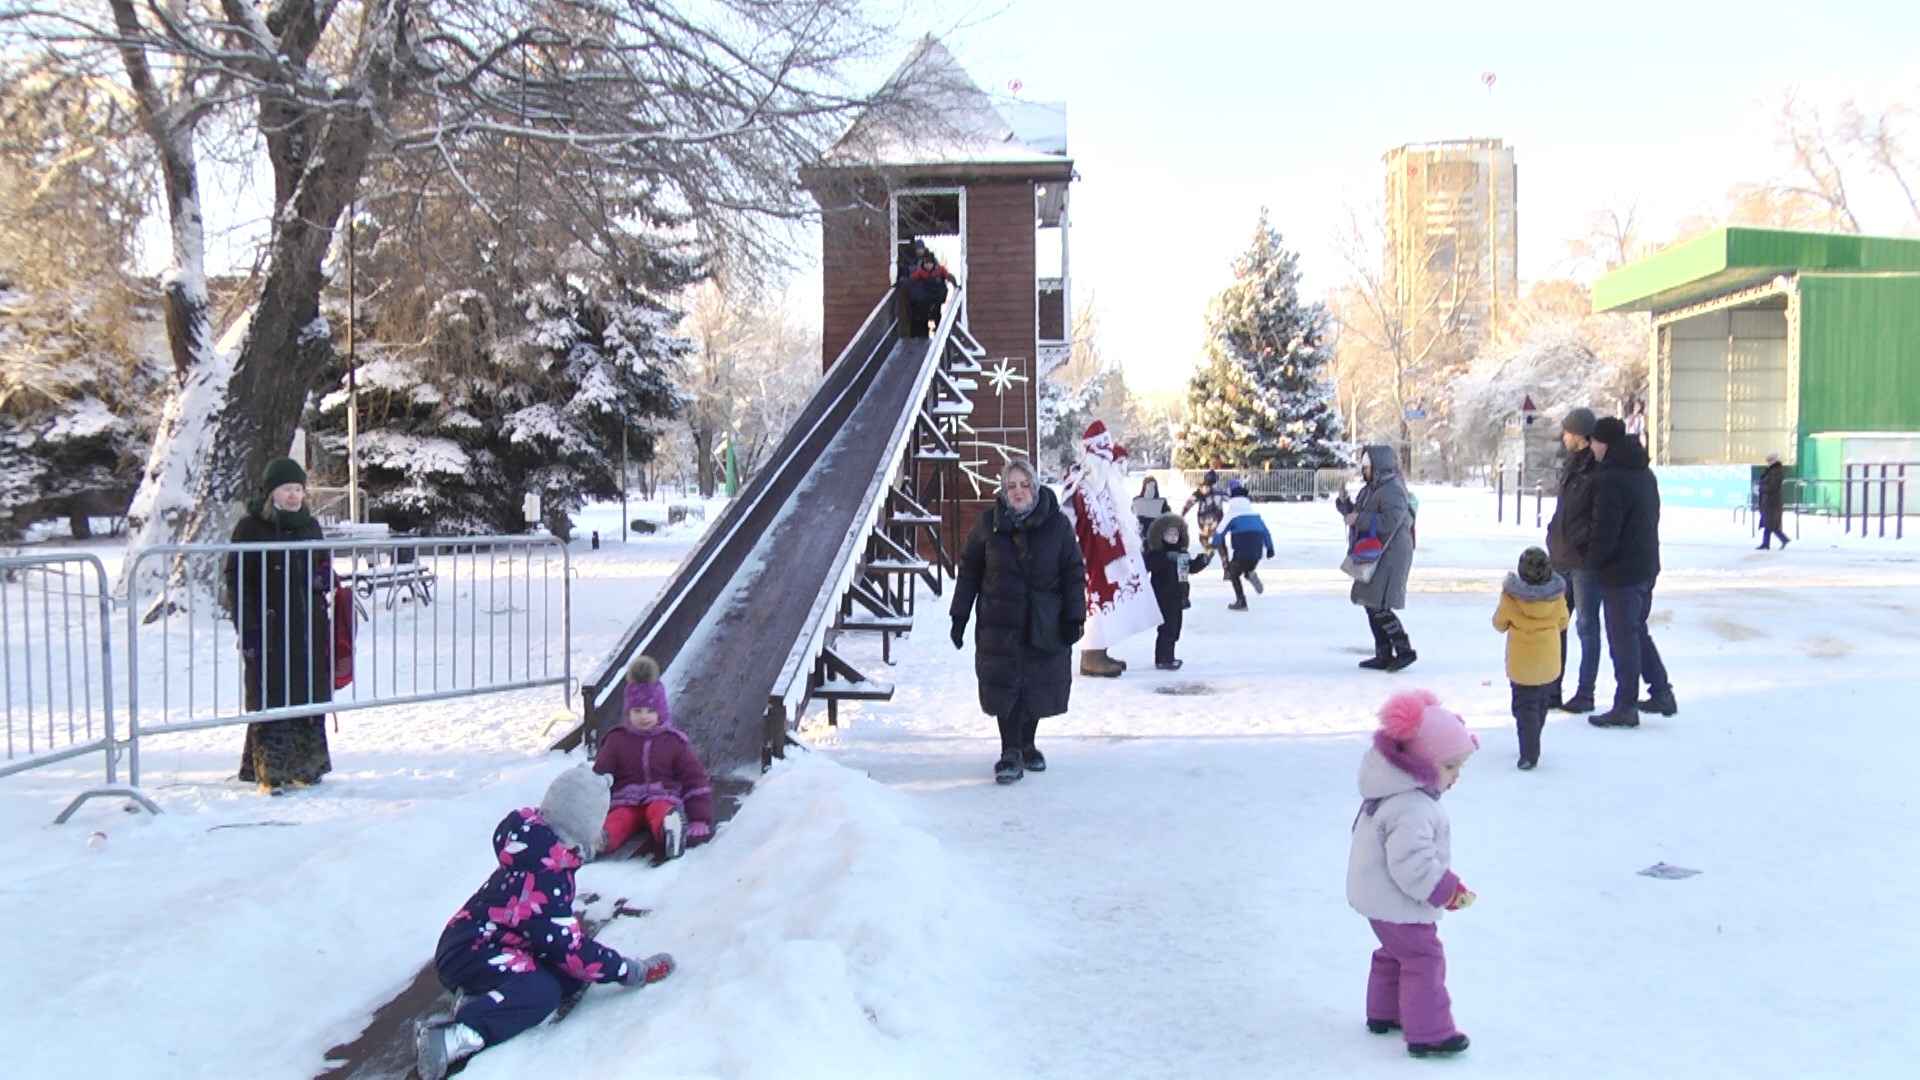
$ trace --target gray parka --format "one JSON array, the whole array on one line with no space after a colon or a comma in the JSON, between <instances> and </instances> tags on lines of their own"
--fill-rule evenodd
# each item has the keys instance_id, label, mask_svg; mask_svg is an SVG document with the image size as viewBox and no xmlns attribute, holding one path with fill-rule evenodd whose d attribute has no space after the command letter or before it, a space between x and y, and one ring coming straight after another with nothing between
<instances>
[{"instance_id":1,"label":"gray parka","mask_svg":"<svg viewBox=\"0 0 1920 1080\"><path fill-rule=\"evenodd\" d=\"M1348 528L1348 548L1375 526L1384 548L1376 570L1368 583L1354 582L1350 592L1351 603L1371 609L1400 609L1406 605L1406 588L1413 560L1412 515L1405 488L1398 471L1397 455L1390 446L1368 446L1363 449L1371 468L1371 478L1354 499L1355 525Z\"/></svg>"}]
</instances>

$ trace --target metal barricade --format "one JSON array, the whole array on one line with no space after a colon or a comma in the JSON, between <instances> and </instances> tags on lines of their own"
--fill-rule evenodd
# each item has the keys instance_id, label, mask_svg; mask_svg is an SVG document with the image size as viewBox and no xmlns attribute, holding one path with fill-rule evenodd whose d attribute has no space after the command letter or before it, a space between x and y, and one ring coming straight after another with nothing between
<instances>
[{"instance_id":1,"label":"metal barricade","mask_svg":"<svg viewBox=\"0 0 1920 1080\"><path fill-rule=\"evenodd\" d=\"M1357 471L1343 468L1253 470L1216 469L1223 493L1227 484L1237 482L1246 487L1250 499L1257 502L1272 501L1312 501L1328 498L1358 476ZM1203 481L1206 470L1181 470L1181 476L1189 488L1197 488Z\"/></svg>"},{"instance_id":2,"label":"metal barricade","mask_svg":"<svg viewBox=\"0 0 1920 1080\"><path fill-rule=\"evenodd\" d=\"M104 784L80 794L56 820L63 822L86 800L104 796L128 795L154 811L153 804L131 788L118 785L118 756L113 699L113 664L110 627L111 603L104 569L98 558L90 554L64 553L0 558L0 711L4 712L6 752L0 763L0 777L98 752L104 757Z\"/></svg>"},{"instance_id":3,"label":"metal barricade","mask_svg":"<svg viewBox=\"0 0 1920 1080\"><path fill-rule=\"evenodd\" d=\"M130 783L139 784L141 742L148 737L221 726L552 686L560 687L563 705L570 689L570 574L566 545L553 537L483 537L156 546L139 553L126 579L137 584L128 599L125 650L128 660L127 723ZM166 579L166 596L141 595L141 582ZM139 572L148 560L167 566L167 574Z\"/></svg>"}]
</instances>

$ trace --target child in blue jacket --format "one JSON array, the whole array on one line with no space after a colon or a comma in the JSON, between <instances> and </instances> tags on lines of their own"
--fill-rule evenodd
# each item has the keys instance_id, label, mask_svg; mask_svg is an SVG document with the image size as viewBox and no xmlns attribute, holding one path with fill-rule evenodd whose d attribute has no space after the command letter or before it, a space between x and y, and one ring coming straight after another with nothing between
<instances>
[{"instance_id":1,"label":"child in blue jacket","mask_svg":"<svg viewBox=\"0 0 1920 1080\"><path fill-rule=\"evenodd\" d=\"M1244 577L1256 594L1264 592L1255 568L1262 557L1272 557L1274 550L1270 534L1262 519L1254 510L1244 485L1236 481L1229 485L1229 496L1222 523L1213 533L1212 544L1222 555L1226 577L1237 598L1229 606L1230 610L1244 611L1248 608L1241 582Z\"/></svg>"},{"instance_id":2,"label":"child in blue jacket","mask_svg":"<svg viewBox=\"0 0 1920 1080\"><path fill-rule=\"evenodd\" d=\"M618 983L635 988L657 982L674 972L674 960L666 952L633 961L585 936L573 911L576 869L595 851L609 806L609 780L580 764L554 779L539 807L512 811L499 823L492 838L497 865L486 882L449 921L440 938L434 959L438 978L461 1001L452 1020L422 1024L415 1037L421 1080L442 1080L452 1064L542 1022L565 999L596 983Z\"/></svg>"}]
</instances>

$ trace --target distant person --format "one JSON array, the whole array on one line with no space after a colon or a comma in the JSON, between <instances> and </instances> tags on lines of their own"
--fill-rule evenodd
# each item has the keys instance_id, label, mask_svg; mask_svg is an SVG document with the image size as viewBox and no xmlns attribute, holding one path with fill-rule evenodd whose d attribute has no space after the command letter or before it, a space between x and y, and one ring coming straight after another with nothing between
<instances>
[{"instance_id":1,"label":"distant person","mask_svg":"<svg viewBox=\"0 0 1920 1080\"><path fill-rule=\"evenodd\" d=\"M1417 1057L1452 1055L1467 1049L1470 1040L1455 1027L1445 981L1446 961L1436 925L1444 912L1464 909L1477 898L1451 870L1450 819L1440 803L1479 744L1458 715L1444 708L1430 690L1411 690L1394 694L1379 711L1381 723L1361 764L1358 780L1362 803L1352 829L1346 893L1351 906L1366 918L1382 946L1373 953L1366 995L1366 1025L1375 1035L1401 1030L1410 1054Z\"/></svg>"},{"instance_id":2,"label":"distant person","mask_svg":"<svg viewBox=\"0 0 1920 1080\"><path fill-rule=\"evenodd\" d=\"M1594 480L1598 467L1589 440L1597 418L1592 410L1582 407L1569 410L1562 424L1562 442L1565 449L1554 512L1547 528L1546 543L1554 567L1568 582L1565 597L1573 615L1573 625L1580 649L1576 688L1572 696L1563 696L1567 652L1565 632L1561 633L1561 670L1551 690L1551 705L1570 713L1592 713L1601 652L1600 588L1586 558L1592 526Z\"/></svg>"},{"instance_id":3,"label":"distant person","mask_svg":"<svg viewBox=\"0 0 1920 1080\"><path fill-rule=\"evenodd\" d=\"M1131 509L1138 525L1143 542L1150 539L1150 528L1158 518L1171 512L1170 503L1160 495L1158 483L1154 477L1148 476L1143 479L1139 495L1132 500Z\"/></svg>"},{"instance_id":4,"label":"distant person","mask_svg":"<svg viewBox=\"0 0 1920 1080\"><path fill-rule=\"evenodd\" d=\"M1644 410L1644 403L1637 399L1630 399L1627 414L1623 421L1623 426L1627 434L1643 441L1643 449L1646 430L1646 418Z\"/></svg>"},{"instance_id":5,"label":"distant person","mask_svg":"<svg viewBox=\"0 0 1920 1080\"><path fill-rule=\"evenodd\" d=\"M675 971L674 959L665 952L634 961L584 935L574 914L575 872L594 852L608 808L608 780L582 764L565 770L551 783L539 808L513 810L496 826L493 836L494 867L486 882L449 921L439 939L434 962L438 979L460 1002L451 1020L425 1023L416 1030L417 1063L421 1080L442 1080L451 1065L543 1022L565 998L576 996L593 983L619 983L633 988L659 982Z\"/></svg>"},{"instance_id":6,"label":"distant person","mask_svg":"<svg viewBox=\"0 0 1920 1080\"><path fill-rule=\"evenodd\" d=\"M1597 727L1638 727L1641 710L1671 717L1678 710L1668 673L1648 630L1653 592L1660 569L1658 529L1660 514L1658 483L1649 466L1647 453L1616 417L1598 419L1590 441L1600 465L1594 489L1594 517L1587 558L1602 592L1603 617L1615 678L1614 705L1609 711L1588 718ZM1643 678L1652 692L1645 701L1635 701Z\"/></svg>"},{"instance_id":7,"label":"distant person","mask_svg":"<svg viewBox=\"0 0 1920 1080\"><path fill-rule=\"evenodd\" d=\"M928 336L930 325L938 323L950 287L957 288L958 284L950 272L940 264L930 251L920 255L917 266L907 280L908 316L908 338L924 338Z\"/></svg>"},{"instance_id":8,"label":"distant person","mask_svg":"<svg viewBox=\"0 0 1920 1080\"><path fill-rule=\"evenodd\" d=\"M1562 670L1562 654L1569 615L1564 598L1566 586L1554 571L1547 551L1531 546L1520 555L1517 570L1508 574L1492 621L1495 629L1506 633L1506 669L1511 691L1511 710L1516 724L1519 746L1518 769L1529 770L1536 768L1552 689Z\"/></svg>"},{"instance_id":9,"label":"distant person","mask_svg":"<svg viewBox=\"0 0 1920 1080\"><path fill-rule=\"evenodd\" d=\"M1155 667L1159 670L1179 670L1184 664L1175 654L1183 626L1184 610L1190 606L1190 568L1188 528L1184 517L1169 512L1156 519L1149 528L1146 549L1146 562L1153 592L1161 614L1161 623L1156 632Z\"/></svg>"},{"instance_id":10,"label":"distant person","mask_svg":"<svg viewBox=\"0 0 1920 1080\"><path fill-rule=\"evenodd\" d=\"M1180 511L1183 517L1190 511L1195 512L1197 531L1203 553L1194 560L1191 570L1196 573L1204 569L1211 556L1213 534L1223 517L1227 498L1226 489L1215 470L1209 469L1203 475L1201 484L1191 492Z\"/></svg>"},{"instance_id":11,"label":"distant person","mask_svg":"<svg viewBox=\"0 0 1920 1080\"><path fill-rule=\"evenodd\" d=\"M1769 550L1772 538L1777 535L1783 551L1790 541L1782 529L1784 509L1784 469L1777 451L1766 455L1766 465L1759 482L1760 500L1761 541L1757 550Z\"/></svg>"},{"instance_id":12,"label":"distant person","mask_svg":"<svg viewBox=\"0 0 1920 1080\"><path fill-rule=\"evenodd\" d=\"M951 610L951 638L956 649L964 648L966 625L978 607L975 667L980 708L996 718L1002 747L994 772L996 783L1009 784L1047 768L1046 758L1034 745L1039 720L1067 712L1072 682L1072 647L1085 634L1087 573L1079 542L1054 493L1039 485L1033 467L1023 459L1013 459L1004 466L997 500L974 523L960 558Z\"/></svg>"},{"instance_id":13,"label":"distant person","mask_svg":"<svg viewBox=\"0 0 1920 1080\"><path fill-rule=\"evenodd\" d=\"M222 571L241 652L243 703L247 711L330 703L333 690L333 632L327 605L335 587L329 553L315 549L289 549L287 545L324 539L321 526L305 508L307 475L291 457L270 461L262 476L262 497L247 501L246 512L230 534L231 545L265 545L264 551L228 554ZM318 783L332 768L323 708L310 714L248 724L238 778L271 795Z\"/></svg>"},{"instance_id":14,"label":"distant person","mask_svg":"<svg viewBox=\"0 0 1920 1080\"><path fill-rule=\"evenodd\" d=\"M1257 566L1262 557L1273 557L1274 549L1270 533L1260 515L1255 511L1245 488L1237 480L1228 486L1228 500L1222 522L1213 535L1213 545L1223 558L1227 581L1235 593L1235 600L1228 605L1230 610L1245 611L1248 607L1241 581L1245 580L1257 594L1263 593L1264 587L1257 574Z\"/></svg>"},{"instance_id":15,"label":"distant person","mask_svg":"<svg viewBox=\"0 0 1920 1080\"><path fill-rule=\"evenodd\" d=\"M916 237L909 243L901 245L902 249L897 262L896 282L903 286L918 266L922 257L930 253L923 239Z\"/></svg>"},{"instance_id":16,"label":"distant person","mask_svg":"<svg viewBox=\"0 0 1920 1080\"><path fill-rule=\"evenodd\" d=\"M1376 534L1382 548L1374 570L1367 581L1356 580L1350 590L1350 602L1365 609L1375 645L1374 656L1358 664L1363 669L1397 671L1414 663L1418 656L1396 611L1406 605L1406 591L1414 556L1412 530L1413 513L1406 488L1400 476L1396 453L1390 446L1376 445L1363 447L1361 470L1363 485L1357 495L1350 497L1344 487L1334 503L1347 525L1347 546L1350 551L1361 538Z\"/></svg>"},{"instance_id":17,"label":"distant person","mask_svg":"<svg viewBox=\"0 0 1920 1080\"><path fill-rule=\"evenodd\" d=\"M616 850L644 829L652 841L652 850L664 860L679 857L686 846L698 846L712 837L714 814L712 784L688 737L671 723L668 699L657 662L641 654L629 666L623 696L626 716L604 734L592 769L611 778L610 809L604 820L604 851Z\"/></svg>"}]
</instances>

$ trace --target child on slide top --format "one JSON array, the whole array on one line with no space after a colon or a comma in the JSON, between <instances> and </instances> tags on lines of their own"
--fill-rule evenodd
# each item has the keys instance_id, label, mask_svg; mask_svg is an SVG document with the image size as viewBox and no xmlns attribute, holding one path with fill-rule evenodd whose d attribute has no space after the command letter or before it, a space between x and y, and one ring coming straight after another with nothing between
<instances>
[{"instance_id":1,"label":"child on slide top","mask_svg":"<svg viewBox=\"0 0 1920 1080\"><path fill-rule=\"evenodd\" d=\"M593 769L612 778L611 809L605 819L604 851L614 851L645 826L659 854L668 859L677 858L686 846L702 844L713 835L713 792L709 778L687 736L671 724L668 699L656 660L641 654L629 666L624 694L626 720L605 732Z\"/></svg>"},{"instance_id":2,"label":"child on slide top","mask_svg":"<svg viewBox=\"0 0 1920 1080\"><path fill-rule=\"evenodd\" d=\"M1467 1049L1469 1038L1455 1028L1445 981L1445 955L1436 930L1442 912L1463 909L1476 898L1450 869L1450 822L1440 801L1479 744L1458 715L1444 708L1429 690L1411 690L1392 695L1379 712L1381 723L1361 764L1358 781L1363 801L1353 826L1347 882L1348 902L1368 920L1381 946L1373 953L1366 997L1367 1027L1376 1035L1402 1028L1410 1055L1418 1057L1455 1054Z\"/></svg>"},{"instance_id":3,"label":"child on slide top","mask_svg":"<svg viewBox=\"0 0 1920 1080\"><path fill-rule=\"evenodd\" d=\"M453 1019L422 1024L415 1035L421 1080L442 1080L451 1065L540 1023L566 998L594 983L619 983L633 988L658 982L674 972L674 960L666 952L633 961L585 936L572 912L576 870L594 850L608 806L607 780L580 764L560 774L551 784L540 807L512 811L497 825L492 842L498 863L485 883L450 920L440 938L434 961L439 980L460 1002Z\"/></svg>"}]
</instances>

